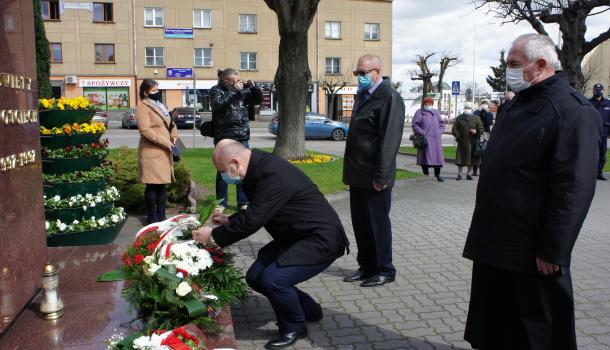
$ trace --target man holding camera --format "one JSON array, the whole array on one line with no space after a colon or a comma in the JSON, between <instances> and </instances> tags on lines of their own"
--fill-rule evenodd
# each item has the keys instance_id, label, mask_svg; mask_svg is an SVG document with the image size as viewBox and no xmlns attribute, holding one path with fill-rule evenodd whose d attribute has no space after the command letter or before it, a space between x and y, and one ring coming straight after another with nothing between
<instances>
[{"instance_id":1,"label":"man holding camera","mask_svg":"<svg viewBox=\"0 0 610 350\"><path fill-rule=\"evenodd\" d=\"M214 132L214 145L225 138L241 142L245 147L249 147L250 130L249 123L248 106L259 105L262 101L262 91L251 79L246 82L240 79L239 72L231 68L218 71L218 84L210 89L212 113L212 121ZM235 183L228 179L223 179L221 173L217 171L216 184L216 198L223 200L215 211L222 212L228 205L228 184L235 184L237 188L237 205L240 210L247 208L248 200L240 184Z\"/></svg>"}]
</instances>

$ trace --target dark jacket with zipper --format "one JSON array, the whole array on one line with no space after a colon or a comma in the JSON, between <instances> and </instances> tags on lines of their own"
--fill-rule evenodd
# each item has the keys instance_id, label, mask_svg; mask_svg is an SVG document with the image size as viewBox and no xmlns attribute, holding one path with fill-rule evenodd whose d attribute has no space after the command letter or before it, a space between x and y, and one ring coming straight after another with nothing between
<instances>
[{"instance_id":1,"label":"dark jacket with zipper","mask_svg":"<svg viewBox=\"0 0 610 350\"><path fill-rule=\"evenodd\" d=\"M395 90L389 79L383 78L382 82L369 97L367 101L361 103L362 93L357 94L354 106L358 106L352 113L348 136L345 150L343 176L343 183L359 188L371 189L373 181L390 187L394 185L396 173L396 158L402 138L404 126L405 112L404 102L399 92Z\"/></svg>"},{"instance_id":2,"label":"dark jacket with zipper","mask_svg":"<svg viewBox=\"0 0 610 350\"><path fill-rule=\"evenodd\" d=\"M212 114L212 120L214 128L214 142L216 143L223 139L231 139L239 141L249 140L250 136L248 109L248 105L259 105L262 101L262 91L257 85L249 88L244 87L241 91L231 87L227 88L220 80L217 85L213 86L210 91Z\"/></svg>"},{"instance_id":3,"label":"dark jacket with zipper","mask_svg":"<svg viewBox=\"0 0 610 350\"><path fill-rule=\"evenodd\" d=\"M349 243L338 215L313 182L297 167L280 157L254 149L242 184L249 201L247 209L231 216L229 223L215 228L212 235L217 244L224 247L247 237L264 227L274 240L262 249L279 248L278 266L307 265L330 263L344 254Z\"/></svg>"},{"instance_id":4,"label":"dark jacket with zipper","mask_svg":"<svg viewBox=\"0 0 610 350\"><path fill-rule=\"evenodd\" d=\"M572 250L588 211L595 191L601 127L599 115L588 100L570 86L564 73L558 73L553 76L520 92L514 99L507 103L500 118L497 122L483 156L483 164L477 190L475 210L464 250L464 257L485 264L512 271L537 273L535 257L569 268Z\"/></svg>"}]
</instances>

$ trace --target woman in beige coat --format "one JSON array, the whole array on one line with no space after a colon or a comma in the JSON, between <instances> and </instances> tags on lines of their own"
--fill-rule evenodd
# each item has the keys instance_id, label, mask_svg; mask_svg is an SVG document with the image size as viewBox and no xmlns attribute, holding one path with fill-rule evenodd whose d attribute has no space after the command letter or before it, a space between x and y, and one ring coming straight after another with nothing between
<instances>
[{"instance_id":1,"label":"woman in beige coat","mask_svg":"<svg viewBox=\"0 0 610 350\"><path fill-rule=\"evenodd\" d=\"M165 210L167 198L166 185L174 181L172 146L177 138L177 129L171 118L166 106L160 102L161 95L157 82L151 79L145 79L141 84L139 94L142 101L137 107L136 116L137 123L140 134L140 139L138 149L138 169L139 181L146 184L145 199L147 207L148 224L165 220Z\"/></svg>"}]
</instances>

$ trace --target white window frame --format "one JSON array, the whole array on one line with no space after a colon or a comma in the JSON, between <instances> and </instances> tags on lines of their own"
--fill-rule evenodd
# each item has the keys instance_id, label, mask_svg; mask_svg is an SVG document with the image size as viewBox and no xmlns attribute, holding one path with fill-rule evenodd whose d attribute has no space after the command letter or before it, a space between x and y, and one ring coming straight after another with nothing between
<instances>
[{"instance_id":1,"label":"white window frame","mask_svg":"<svg viewBox=\"0 0 610 350\"><path fill-rule=\"evenodd\" d=\"M145 66L148 67L161 67L165 66L164 59L164 47L145 47L145 55L144 53L145 61ZM153 49L153 55L148 57L147 53L148 48L149 49ZM150 66L147 62L149 57L153 57L153 64L151 65ZM159 56L157 50L159 49L161 50L161 54ZM159 64L158 59L161 58L161 62Z\"/></svg>"},{"instance_id":2,"label":"white window frame","mask_svg":"<svg viewBox=\"0 0 610 350\"><path fill-rule=\"evenodd\" d=\"M193 27L195 28L199 28L208 29L212 28L212 16L211 12L213 12L209 9L194 9L193 12ZM201 24L200 26L196 25L196 20L199 19ZM208 25L206 27L205 23L204 18L205 20L207 16L208 21Z\"/></svg>"},{"instance_id":3,"label":"white window frame","mask_svg":"<svg viewBox=\"0 0 610 350\"><path fill-rule=\"evenodd\" d=\"M328 39L340 39L341 37L341 22L337 21L327 21L325 24L325 38Z\"/></svg>"},{"instance_id":4,"label":"white window frame","mask_svg":"<svg viewBox=\"0 0 610 350\"><path fill-rule=\"evenodd\" d=\"M257 58L257 52L240 52L240 70L245 71L252 71L257 70L258 59ZM243 59L243 55L246 55L246 60L244 61ZM245 61L246 65L246 69L243 65ZM254 67L250 67L252 63L254 63ZM254 58L254 60L251 60L252 54Z\"/></svg>"},{"instance_id":5,"label":"white window frame","mask_svg":"<svg viewBox=\"0 0 610 350\"><path fill-rule=\"evenodd\" d=\"M199 67L211 67L213 66L212 53L212 48L195 48L194 51L194 66ZM202 55L198 57L197 52L199 50L201 50ZM206 58L209 58L209 64L205 64L206 62ZM209 52L209 56L204 55L207 52ZM198 58L202 59L200 60L202 61L198 62ZM197 64L200 63L202 64Z\"/></svg>"},{"instance_id":6,"label":"white window frame","mask_svg":"<svg viewBox=\"0 0 610 350\"><path fill-rule=\"evenodd\" d=\"M242 33L256 33L257 31L257 15L255 14L240 14L239 17L239 32ZM245 30L242 30L242 27L245 27ZM251 21L252 17L253 19L253 24ZM245 24L244 22L245 19Z\"/></svg>"},{"instance_id":7,"label":"white window frame","mask_svg":"<svg viewBox=\"0 0 610 350\"><path fill-rule=\"evenodd\" d=\"M339 57L326 57L325 64L325 74L334 75L340 74L341 70L341 58ZM330 63L330 71L329 68L329 61ZM336 72L334 71L335 69L336 67Z\"/></svg>"},{"instance_id":8,"label":"white window frame","mask_svg":"<svg viewBox=\"0 0 610 350\"><path fill-rule=\"evenodd\" d=\"M365 23L364 26L364 40L380 40L380 24L378 23ZM376 27L376 34L377 36L375 38L373 34L375 33L372 29Z\"/></svg>"},{"instance_id":9,"label":"white window frame","mask_svg":"<svg viewBox=\"0 0 610 350\"><path fill-rule=\"evenodd\" d=\"M151 7L148 7L144 8L144 26L147 27L164 27L164 10L163 8ZM147 12L151 12L152 14L152 24L147 24ZM161 14L161 22L160 24L156 23L157 13L160 12Z\"/></svg>"}]
</instances>

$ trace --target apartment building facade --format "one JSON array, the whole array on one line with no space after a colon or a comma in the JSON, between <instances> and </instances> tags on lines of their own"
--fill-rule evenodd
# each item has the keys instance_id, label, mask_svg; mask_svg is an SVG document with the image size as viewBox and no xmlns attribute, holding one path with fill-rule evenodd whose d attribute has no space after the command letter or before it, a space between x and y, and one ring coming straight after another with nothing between
<instances>
[{"instance_id":1,"label":"apartment building facade","mask_svg":"<svg viewBox=\"0 0 610 350\"><path fill-rule=\"evenodd\" d=\"M138 100L138 87L143 79L150 78L157 80L168 108L193 105L193 81L196 81L198 108L203 111L210 111L208 90L217 83L217 70L229 67L238 69L243 79L252 79L263 86L264 100L260 107L261 114L273 114L278 106L273 81L278 62L279 38L276 16L262 0L102 0L93 2L48 0L41 0L41 7L52 58L51 79L55 94L69 96L86 95L101 110L119 110L137 106ZM385 75L391 76L392 36L392 0L321 0L316 16L309 30L308 57L312 78L308 109L326 114L327 98L321 84L327 79L345 79L349 84L338 93L335 114L347 116L351 113L357 82L351 74L359 56L373 52L381 57Z\"/></svg>"}]
</instances>

